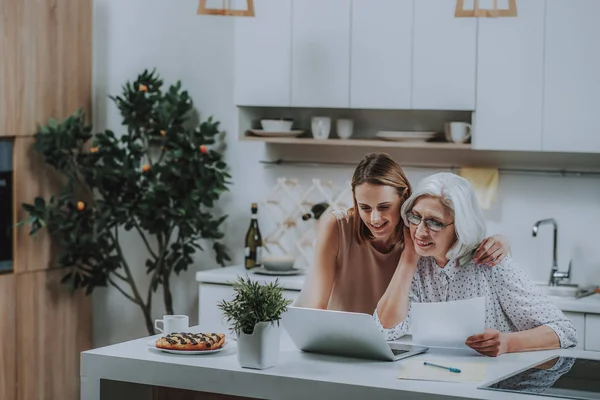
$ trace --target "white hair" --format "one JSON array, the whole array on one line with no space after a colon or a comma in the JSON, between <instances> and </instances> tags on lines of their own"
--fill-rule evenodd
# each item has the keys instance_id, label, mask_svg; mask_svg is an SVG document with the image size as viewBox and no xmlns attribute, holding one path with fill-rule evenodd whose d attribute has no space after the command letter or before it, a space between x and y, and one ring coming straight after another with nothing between
<instances>
[{"instance_id":1,"label":"white hair","mask_svg":"<svg viewBox=\"0 0 600 400\"><path fill-rule=\"evenodd\" d=\"M482 210L479 204L474 191L469 181L453 173L445 172L434 174L425 178L419 182L412 194L404 203L401 209L401 214L406 226L410 226L405 214L411 210L416 200L422 196L431 196L440 200L454 215L454 228L457 239L455 244L450 248L446 255L448 260L457 259L462 266L471 259L473 252L485 237L486 226Z\"/></svg>"}]
</instances>

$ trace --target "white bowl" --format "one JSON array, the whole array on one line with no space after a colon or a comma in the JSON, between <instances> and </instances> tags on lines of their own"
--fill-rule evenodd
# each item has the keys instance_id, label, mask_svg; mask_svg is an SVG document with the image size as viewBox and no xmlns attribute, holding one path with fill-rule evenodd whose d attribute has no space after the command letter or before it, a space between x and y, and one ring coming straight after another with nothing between
<instances>
[{"instance_id":1,"label":"white bowl","mask_svg":"<svg viewBox=\"0 0 600 400\"><path fill-rule=\"evenodd\" d=\"M293 124L293 120L284 120L266 119L261 120L261 125L264 131L271 132L287 132L291 131Z\"/></svg>"},{"instance_id":2,"label":"white bowl","mask_svg":"<svg viewBox=\"0 0 600 400\"><path fill-rule=\"evenodd\" d=\"M266 270L273 271L287 271L293 269L295 260L295 258L291 256L264 256L261 261L263 266Z\"/></svg>"}]
</instances>

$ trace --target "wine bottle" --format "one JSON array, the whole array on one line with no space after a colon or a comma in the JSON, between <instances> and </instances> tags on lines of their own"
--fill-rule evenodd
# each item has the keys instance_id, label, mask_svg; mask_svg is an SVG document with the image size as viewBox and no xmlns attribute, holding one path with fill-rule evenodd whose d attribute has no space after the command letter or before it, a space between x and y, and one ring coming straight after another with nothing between
<instances>
[{"instance_id":1,"label":"wine bottle","mask_svg":"<svg viewBox=\"0 0 600 400\"><path fill-rule=\"evenodd\" d=\"M302 215L302 220L306 221L312 218L316 219L317 221L329 206L330 205L326 202L321 202L312 206L309 212Z\"/></svg>"},{"instance_id":2,"label":"wine bottle","mask_svg":"<svg viewBox=\"0 0 600 400\"><path fill-rule=\"evenodd\" d=\"M262 238L258 224L257 213L258 207L256 203L252 203L251 212L252 212L250 225L246 234L245 241L245 268L250 269L261 266L262 246Z\"/></svg>"}]
</instances>

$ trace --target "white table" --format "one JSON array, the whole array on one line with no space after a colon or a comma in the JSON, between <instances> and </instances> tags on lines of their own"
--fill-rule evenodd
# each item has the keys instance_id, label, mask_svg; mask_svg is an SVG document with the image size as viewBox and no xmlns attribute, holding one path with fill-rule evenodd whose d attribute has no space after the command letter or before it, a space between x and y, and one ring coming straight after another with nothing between
<instances>
[{"instance_id":1,"label":"white table","mask_svg":"<svg viewBox=\"0 0 600 400\"><path fill-rule=\"evenodd\" d=\"M149 338L144 338L83 352L81 359L81 400L101 400L100 380L109 380L247 397L277 399L330 399L334 398L375 400L382 399L414 398L425 399L456 397L478 399L504 399L508 397L507 393L477 389L481 383L448 383L400 380L396 378L400 362L381 362L298 352L282 327L281 350L278 364L272 368L264 370L254 370L242 368L238 365L235 342L230 342L230 347L218 353L197 356L169 354L149 349L147 345ZM554 355L565 355L600 359L600 353L571 350L553 350L549 351L507 354L496 358L480 357L489 365L485 381L489 381L526 367ZM535 399L540 400L540 396L518 395L519 399ZM439 352L432 349L428 355L440 356ZM192 331L199 331L199 327L193 327ZM442 353L441 357L453 357Z\"/></svg>"}]
</instances>

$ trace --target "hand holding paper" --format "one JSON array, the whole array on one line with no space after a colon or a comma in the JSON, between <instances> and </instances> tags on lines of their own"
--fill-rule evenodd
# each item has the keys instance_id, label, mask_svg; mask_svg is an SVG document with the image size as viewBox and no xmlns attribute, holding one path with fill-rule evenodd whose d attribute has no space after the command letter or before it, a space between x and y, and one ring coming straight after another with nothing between
<instances>
[{"instance_id":1,"label":"hand holding paper","mask_svg":"<svg viewBox=\"0 0 600 400\"><path fill-rule=\"evenodd\" d=\"M485 296L463 300L429 303L411 303L411 331L415 344L433 347L468 348L465 342L471 336L483 333L485 329Z\"/></svg>"}]
</instances>

